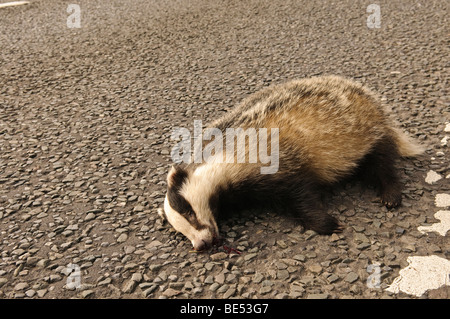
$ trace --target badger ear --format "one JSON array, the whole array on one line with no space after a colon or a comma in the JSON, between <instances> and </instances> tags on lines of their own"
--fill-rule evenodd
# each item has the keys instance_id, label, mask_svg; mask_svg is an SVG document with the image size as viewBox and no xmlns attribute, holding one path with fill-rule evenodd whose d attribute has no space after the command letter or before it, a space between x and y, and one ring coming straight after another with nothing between
<instances>
[{"instance_id":1,"label":"badger ear","mask_svg":"<svg viewBox=\"0 0 450 319\"><path fill-rule=\"evenodd\" d=\"M167 179L168 187L171 188L176 187L180 187L183 182L187 177L187 172L180 166L176 165L172 165L171 169L169 171Z\"/></svg>"}]
</instances>

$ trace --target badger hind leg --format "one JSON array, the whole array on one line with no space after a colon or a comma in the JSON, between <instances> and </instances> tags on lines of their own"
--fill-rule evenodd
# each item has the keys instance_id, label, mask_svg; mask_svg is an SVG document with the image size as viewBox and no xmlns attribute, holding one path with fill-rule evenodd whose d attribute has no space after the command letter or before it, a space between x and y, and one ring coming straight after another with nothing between
<instances>
[{"instance_id":1,"label":"badger hind leg","mask_svg":"<svg viewBox=\"0 0 450 319\"><path fill-rule=\"evenodd\" d=\"M393 138L389 136L386 136L379 140L372 150L364 159L361 165L361 173L364 179L372 184L379 189L381 201L387 208L393 208L398 206L401 204L402 198L401 194L402 186L400 182L395 164L400 157L399 151Z\"/></svg>"}]
</instances>

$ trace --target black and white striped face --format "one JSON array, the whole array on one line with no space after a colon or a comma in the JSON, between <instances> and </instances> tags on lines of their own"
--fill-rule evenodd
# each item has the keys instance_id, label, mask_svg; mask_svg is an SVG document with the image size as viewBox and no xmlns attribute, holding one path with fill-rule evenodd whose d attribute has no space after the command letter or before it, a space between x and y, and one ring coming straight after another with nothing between
<instances>
[{"instance_id":1,"label":"black and white striped face","mask_svg":"<svg viewBox=\"0 0 450 319\"><path fill-rule=\"evenodd\" d=\"M208 183L195 173L190 176L183 168L173 166L169 172L167 180L168 182L168 188L164 203L164 215L168 222L179 232L185 235L191 242L195 250L203 250L215 243L218 237L218 230L217 225L209 204L209 192L203 192Z\"/></svg>"}]
</instances>

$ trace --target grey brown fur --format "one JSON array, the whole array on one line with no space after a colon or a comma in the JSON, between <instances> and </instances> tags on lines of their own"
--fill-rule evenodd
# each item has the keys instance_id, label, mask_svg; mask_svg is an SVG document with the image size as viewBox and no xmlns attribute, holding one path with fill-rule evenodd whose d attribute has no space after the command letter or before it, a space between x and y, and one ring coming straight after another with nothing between
<instances>
[{"instance_id":1,"label":"grey brown fur","mask_svg":"<svg viewBox=\"0 0 450 319\"><path fill-rule=\"evenodd\" d=\"M336 220L321 210L318 205L321 187L332 184L358 171L379 188L382 202L389 207L395 207L401 203L401 186L396 173L395 163L399 157L414 156L422 152L421 148L410 142L399 130L395 129L375 95L369 89L351 80L335 76L324 76L307 79L296 80L266 88L248 97L232 111L209 125L225 132L226 128L279 128L279 171L275 174L263 175L259 173L261 162L239 164L211 163L191 164L186 167L173 167L168 176L168 193L172 199L165 207L166 215L172 215L172 226L192 240L194 248L209 246L219 236L216 221L218 215L241 206L253 206L262 205L276 209L284 209L294 213L305 227L326 235L341 229ZM173 217L177 212L204 235L198 234L183 222L180 227ZM176 201L190 204L191 211L187 218L186 213L175 211ZM246 150L256 146L247 144ZM192 224L193 213L196 221Z\"/></svg>"}]
</instances>

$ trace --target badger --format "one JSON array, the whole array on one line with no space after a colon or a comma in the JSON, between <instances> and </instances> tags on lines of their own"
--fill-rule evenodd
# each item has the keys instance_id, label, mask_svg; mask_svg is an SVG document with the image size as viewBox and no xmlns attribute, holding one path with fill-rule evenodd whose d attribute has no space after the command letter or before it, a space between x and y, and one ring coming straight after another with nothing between
<instances>
[{"instance_id":1,"label":"badger","mask_svg":"<svg viewBox=\"0 0 450 319\"><path fill-rule=\"evenodd\" d=\"M399 157L414 157L423 152L423 148L413 142L392 124L377 97L370 89L352 80L337 76L320 76L296 80L267 87L247 97L234 109L210 124L209 128L216 128L225 133L227 128L242 128L241 133L250 128L263 128L278 129L278 153L279 167L274 174L261 174L262 161L244 162L237 160L238 154L234 151L235 161L225 161L221 155L209 161L174 164L167 174L167 191L164 202L164 209L159 209L159 214L169 222L175 230L185 235L191 242L194 250L204 250L219 242L218 216L236 209L263 207L275 211L287 211L293 214L304 228L313 230L320 234L329 234L342 231L343 226L321 208L320 200L323 190L359 172L380 191L381 202L390 209L400 205L402 186L395 166ZM245 157L257 146L243 136L246 142ZM272 143L266 143L269 150Z\"/></svg>"}]
</instances>

